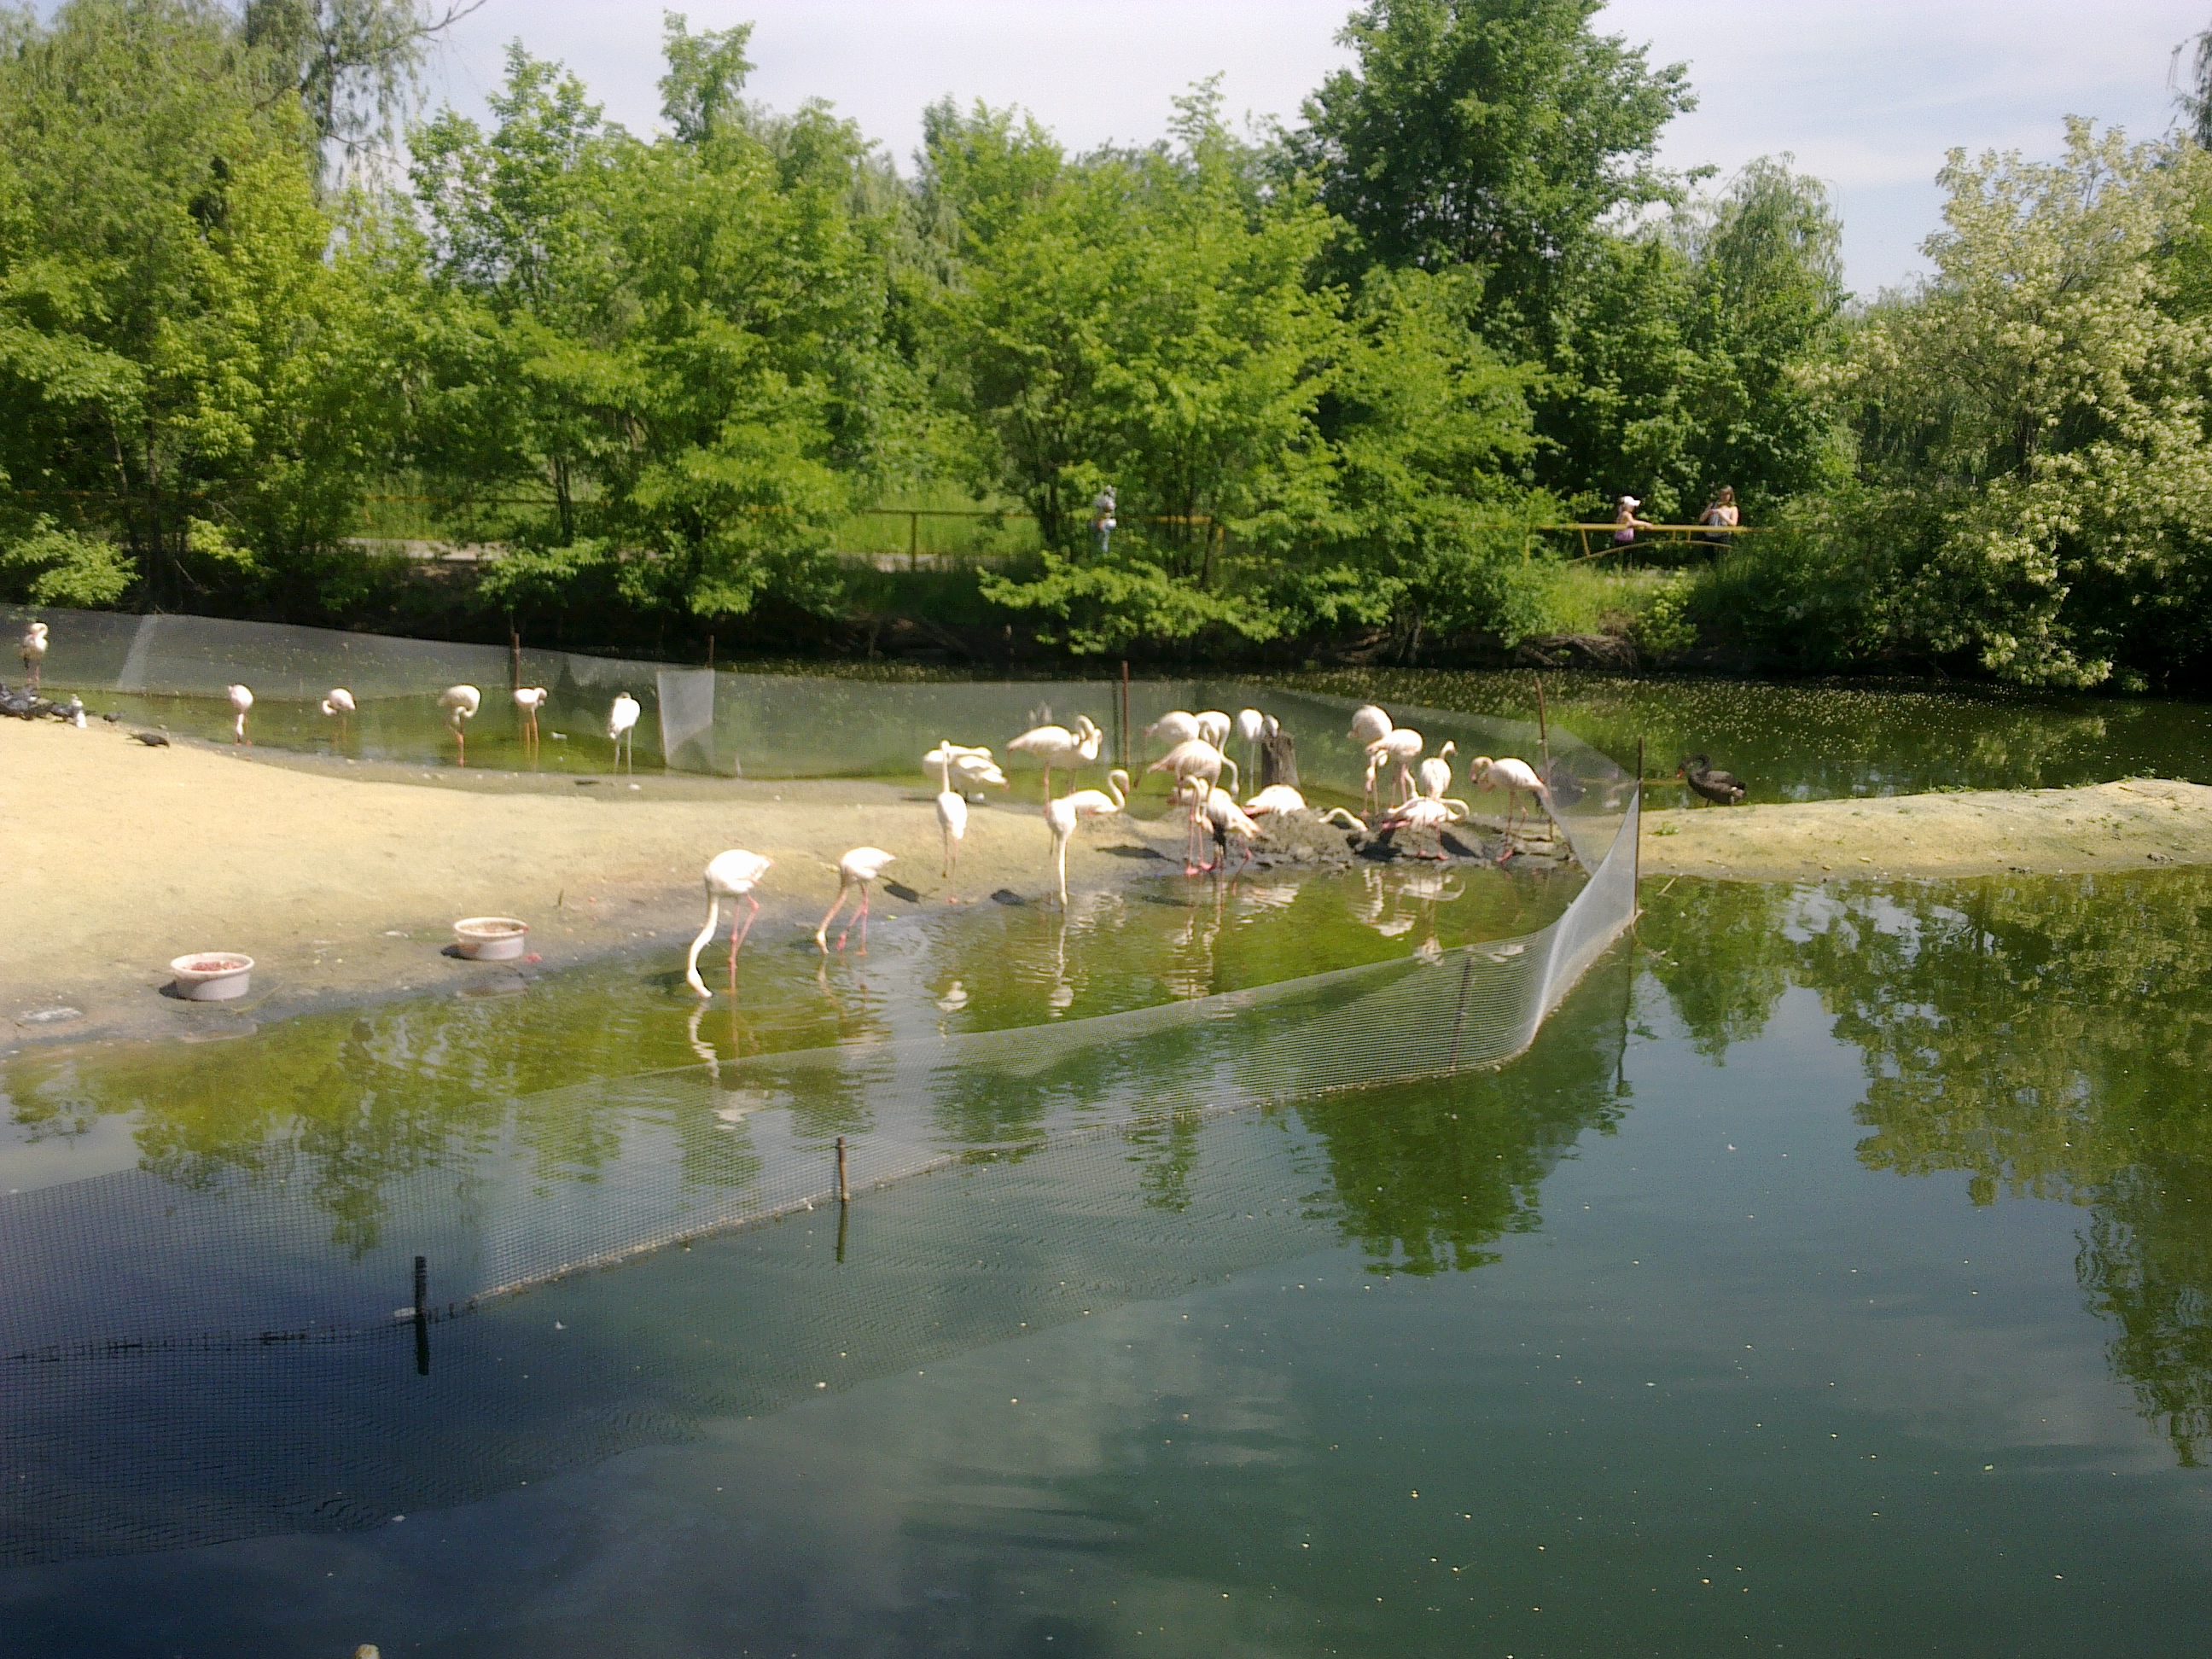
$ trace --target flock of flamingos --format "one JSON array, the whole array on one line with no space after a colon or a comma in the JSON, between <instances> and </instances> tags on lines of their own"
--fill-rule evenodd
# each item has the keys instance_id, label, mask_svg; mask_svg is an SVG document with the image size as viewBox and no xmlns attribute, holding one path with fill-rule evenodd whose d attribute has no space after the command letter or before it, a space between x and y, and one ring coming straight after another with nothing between
<instances>
[{"instance_id":1,"label":"flock of flamingos","mask_svg":"<svg viewBox=\"0 0 2212 1659\"><path fill-rule=\"evenodd\" d=\"M1249 708L1240 713L1170 711L1144 730L1168 748L1147 769L1169 775L1172 803L1188 811L1186 875L1218 870L1234 845L1246 863L1267 816L1312 811L1297 787L1270 783L1242 802L1219 782L1224 772L1238 786L1243 773L1226 751L1232 732L1251 750L1281 730L1273 718ZM1371 834L1395 828L1438 830L1467 818L1472 808L1452 796L1454 743L1424 758L1425 738L1371 703L1354 712L1350 733L1367 754L1362 818L1338 807L1316 816L1346 830ZM1085 714L1072 726L1042 725L1014 737L1006 747L1042 763L1043 804L1059 897L1066 905L1066 846L1083 819L1121 813L1132 787L1127 771L1109 770L1105 790L1080 788L1054 795L1054 770L1076 774L1098 759L1105 733ZM723 902L732 906L728 967L734 992L737 957L760 906L754 892L773 866L769 857L733 848L712 858L703 871L708 915L687 957L686 981L702 1000L713 995L698 972L698 959L719 926ZM922 759L939 784L934 807L943 838L945 877L951 880L969 820L970 798L1009 782L989 749L942 741ZM837 938L842 951L856 921L866 947L871 886L895 856L873 846L860 846L838 860L839 893L814 935L824 955L830 950L827 931L857 891L858 907ZM1523 794L1551 811L1546 781L1522 759L1477 757L1469 766L1469 782L1477 789L1506 791L1509 818L1517 814ZM624 690L611 704L606 730L617 764L634 764L634 734L642 711L639 702ZM477 685L449 686L438 699L465 766L465 732L484 701ZM525 686L511 692L526 745L534 745L547 689ZM243 683L228 686L236 744L250 744L246 726L255 696ZM34 685L48 641L45 624L35 624L23 640L23 658ZM349 690L333 687L319 704L322 714L345 725L358 708ZM1386 805L1383 774L1395 764L1396 782ZM1214 856L1201 864L1202 843L1211 840Z\"/></svg>"}]
</instances>

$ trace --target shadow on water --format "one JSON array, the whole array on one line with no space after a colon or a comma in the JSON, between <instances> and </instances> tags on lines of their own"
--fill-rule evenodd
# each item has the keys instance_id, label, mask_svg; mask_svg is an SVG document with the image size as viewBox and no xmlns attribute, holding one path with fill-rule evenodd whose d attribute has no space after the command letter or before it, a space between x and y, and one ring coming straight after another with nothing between
<instances>
[{"instance_id":1,"label":"shadow on water","mask_svg":"<svg viewBox=\"0 0 2212 1659\"><path fill-rule=\"evenodd\" d=\"M2075 1271L2091 1306L2114 1326L2110 1360L2184 1465L2196 1467L2212 1451L2212 872L2179 871L2089 878L1998 878L1911 889L1869 884L1815 888L1682 881L1663 897L1646 893L1648 966L1699 1052L1718 1065L1735 1047L1756 1041L1788 990L1812 990L1865 1067L1858 1158L1866 1168L1912 1176L1963 1176L1969 1202L1984 1207L2004 1197L2057 1200L2084 1209Z\"/></svg>"}]
</instances>

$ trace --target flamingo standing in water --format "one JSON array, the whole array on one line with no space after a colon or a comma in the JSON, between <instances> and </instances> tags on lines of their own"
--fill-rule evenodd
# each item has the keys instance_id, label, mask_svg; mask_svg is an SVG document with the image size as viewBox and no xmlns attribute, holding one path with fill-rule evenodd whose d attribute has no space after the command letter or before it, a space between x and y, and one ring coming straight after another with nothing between
<instances>
[{"instance_id":1,"label":"flamingo standing in water","mask_svg":"<svg viewBox=\"0 0 2212 1659\"><path fill-rule=\"evenodd\" d=\"M49 625L42 621L28 623L21 641L21 654L27 678L27 689L35 693L40 687L43 661L48 651Z\"/></svg>"},{"instance_id":2,"label":"flamingo standing in water","mask_svg":"<svg viewBox=\"0 0 2212 1659\"><path fill-rule=\"evenodd\" d=\"M1243 840L1243 864L1251 862L1253 843L1261 833L1260 826L1239 807L1232 795L1217 787L1212 787L1197 809L1197 817L1208 827L1215 845L1214 861L1200 867L1208 872L1218 870L1225 855L1231 836Z\"/></svg>"},{"instance_id":3,"label":"flamingo standing in water","mask_svg":"<svg viewBox=\"0 0 2212 1659\"><path fill-rule=\"evenodd\" d=\"M697 972L698 956L710 939L719 920L719 906L725 898L732 901L732 918L729 956L731 989L734 995L737 955L760 907L752 890L772 866L772 860L744 849L731 849L716 855L704 869L704 887L710 904L706 923L691 945L687 962L686 980L696 994L705 1000L712 995ZM742 899L750 907L741 928L737 919L736 901Z\"/></svg>"},{"instance_id":4,"label":"flamingo standing in water","mask_svg":"<svg viewBox=\"0 0 2212 1659\"><path fill-rule=\"evenodd\" d=\"M1034 755L1042 762L1045 773L1045 799L1048 807L1051 799L1051 775L1055 765L1072 770L1097 760L1103 740L1103 732L1086 715L1078 715L1074 730L1053 724L1032 728L1008 742L1009 750Z\"/></svg>"},{"instance_id":5,"label":"flamingo standing in water","mask_svg":"<svg viewBox=\"0 0 2212 1659\"><path fill-rule=\"evenodd\" d=\"M234 744L251 745L251 740L246 734L247 715L255 700L250 689L242 684L234 683L226 688L227 697L234 713Z\"/></svg>"},{"instance_id":6,"label":"flamingo standing in water","mask_svg":"<svg viewBox=\"0 0 2212 1659\"><path fill-rule=\"evenodd\" d=\"M1495 760L1479 756L1472 764L1470 781L1479 789L1504 788L1508 796L1508 830L1516 815L1517 796L1528 793L1544 806L1548 815L1551 811L1550 792L1540 776L1525 762L1510 757Z\"/></svg>"},{"instance_id":7,"label":"flamingo standing in water","mask_svg":"<svg viewBox=\"0 0 2212 1659\"><path fill-rule=\"evenodd\" d=\"M343 743L349 723L349 718L356 710L356 702L349 690L342 687L333 687L320 702L320 711L325 717L336 717L339 722L339 742Z\"/></svg>"},{"instance_id":8,"label":"flamingo standing in water","mask_svg":"<svg viewBox=\"0 0 2212 1659\"><path fill-rule=\"evenodd\" d=\"M1077 791L1048 803L1046 816L1052 835L1058 891L1063 913L1068 903L1066 872L1066 846L1082 817L1111 815L1124 809L1129 782L1128 775L1117 768L1109 773L1109 793L1089 789Z\"/></svg>"},{"instance_id":9,"label":"flamingo standing in water","mask_svg":"<svg viewBox=\"0 0 2212 1659\"><path fill-rule=\"evenodd\" d=\"M959 845L963 841L969 817L969 805L963 794L953 788L951 780L951 745L941 739L938 749L932 752L939 765L940 787L934 804L944 846L944 878L950 883L954 874ZM948 893L947 902L952 902L952 896Z\"/></svg>"},{"instance_id":10,"label":"flamingo standing in water","mask_svg":"<svg viewBox=\"0 0 2212 1659\"><path fill-rule=\"evenodd\" d=\"M829 951L825 930L843 907L848 891L857 886L860 896L856 916L862 932L861 953L866 954L870 902L870 886L887 865L895 860L895 855L883 849L865 846L848 850L837 863L840 883L837 897L816 932L817 945L825 956ZM842 951L850 931L850 924L840 934L837 948Z\"/></svg>"},{"instance_id":11,"label":"flamingo standing in water","mask_svg":"<svg viewBox=\"0 0 2212 1659\"><path fill-rule=\"evenodd\" d=\"M1175 800L1188 802L1191 812L1186 857L1187 874L1197 869L1197 844L1200 833L1200 809L1207 799L1207 792L1217 786L1223 767L1228 768L1233 783L1240 780L1236 763L1202 738L1194 738L1179 744L1147 769L1170 774Z\"/></svg>"},{"instance_id":12,"label":"flamingo standing in water","mask_svg":"<svg viewBox=\"0 0 2212 1659\"><path fill-rule=\"evenodd\" d=\"M641 714L641 705L625 690L617 694L611 708L607 733L614 746L617 764L622 764L627 747L629 769L634 771L634 732Z\"/></svg>"},{"instance_id":13,"label":"flamingo standing in water","mask_svg":"<svg viewBox=\"0 0 2212 1659\"><path fill-rule=\"evenodd\" d=\"M465 767L465 725L477 714L481 706L482 692L473 684L459 684L449 687L441 696L440 704L446 711L447 720L456 738L459 765Z\"/></svg>"},{"instance_id":14,"label":"flamingo standing in water","mask_svg":"<svg viewBox=\"0 0 2212 1659\"><path fill-rule=\"evenodd\" d=\"M517 687L511 694L520 720L523 739L526 746L535 747L539 741L538 713L548 699L549 692L544 687Z\"/></svg>"}]
</instances>

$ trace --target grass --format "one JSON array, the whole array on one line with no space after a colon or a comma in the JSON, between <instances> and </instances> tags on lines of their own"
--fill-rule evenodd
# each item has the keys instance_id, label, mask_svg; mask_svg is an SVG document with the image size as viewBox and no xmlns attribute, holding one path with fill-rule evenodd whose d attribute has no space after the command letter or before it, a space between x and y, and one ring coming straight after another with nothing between
<instances>
[{"instance_id":1,"label":"grass","mask_svg":"<svg viewBox=\"0 0 2212 1659\"><path fill-rule=\"evenodd\" d=\"M1546 599L1547 633L1584 635L1630 633L1656 598L1672 582L1674 572L1572 562L1554 566Z\"/></svg>"}]
</instances>

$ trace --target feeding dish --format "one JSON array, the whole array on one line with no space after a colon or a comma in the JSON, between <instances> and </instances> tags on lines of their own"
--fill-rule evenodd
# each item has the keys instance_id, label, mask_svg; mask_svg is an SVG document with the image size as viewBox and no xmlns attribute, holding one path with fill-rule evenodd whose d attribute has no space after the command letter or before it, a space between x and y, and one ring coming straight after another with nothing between
<instances>
[{"instance_id":1,"label":"feeding dish","mask_svg":"<svg viewBox=\"0 0 2212 1659\"><path fill-rule=\"evenodd\" d=\"M242 954L228 952L198 952L174 958L170 964L177 995L189 1000L231 1000L246 994L254 959Z\"/></svg>"},{"instance_id":2,"label":"feeding dish","mask_svg":"<svg viewBox=\"0 0 2212 1659\"><path fill-rule=\"evenodd\" d=\"M463 956L477 960L508 960L520 957L525 951L529 925L520 920L506 917L484 916L464 919L453 924L457 946Z\"/></svg>"}]
</instances>

